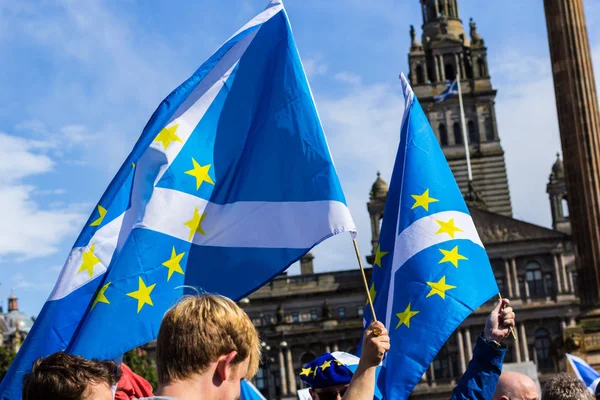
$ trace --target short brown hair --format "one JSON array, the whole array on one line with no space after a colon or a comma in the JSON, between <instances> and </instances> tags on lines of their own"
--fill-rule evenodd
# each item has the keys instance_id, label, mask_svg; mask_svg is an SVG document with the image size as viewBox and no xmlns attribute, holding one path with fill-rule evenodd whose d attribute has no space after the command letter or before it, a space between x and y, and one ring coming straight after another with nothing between
<instances>
[{"instance_id":1,"label":"short brown hair","mask_svg":"<svg viewBox=\"0 0 600 400\"><path fill-rule=\"evenodd\" d=\"M560 373L551 378L545 385L542 392L542 400L589 400L593 399L592 395L579 379L575 376L568 373Z\"/></svg>"},{"instance_id":2,"label":"short brown hair","mask_svg":"<svg viewBox=\"0 0 600 400\"><path fill-rule=\"evenodd\" d=\"M185 297L165 314L161 324L157 340L156 360L159 382L160 386L178 380L184 380L195 374L201 374L212 363L222 356L237 350L237 354L231 363L235 366L249 358L248 379L252 378L257 371L260 357L260 346L257 331L246 313L231 300L223 296L208 294Z\"/></svg>"},{"instance_id":3,"label":"short brown hair","mask_svg":"<svg viewBox=\"0 0 600 400\"><path fill-rule=\"evenodd\" d=\"M24 375L22 395L23 400L35 400L39 399L54 400L81 400L89 384L99 384L106 383L110 388L119 381L121 373L119 366L111 361L88 360L82 357L61 352L57 352L46 357L38 359L33 365L31 373Z\"/></svg>"}]
</instances>

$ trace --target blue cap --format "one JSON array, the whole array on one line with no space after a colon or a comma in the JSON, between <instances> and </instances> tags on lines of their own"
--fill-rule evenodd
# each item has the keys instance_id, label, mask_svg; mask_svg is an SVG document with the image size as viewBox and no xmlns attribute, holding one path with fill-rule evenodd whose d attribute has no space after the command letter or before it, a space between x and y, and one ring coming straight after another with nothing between
<instances>
[{"instance_id":1,"label":"blue cap","mask_svg":"<svg viewBox=\"0 0 600 400\"><path fill-rule=\"evenodd\" d=\"M353 372L344 364L329 353L325 353L307 364L302 370L300 374L300 378L313 389L319 389L337 385L349 384L353 376Z\"/></svg>"}]
</instances>

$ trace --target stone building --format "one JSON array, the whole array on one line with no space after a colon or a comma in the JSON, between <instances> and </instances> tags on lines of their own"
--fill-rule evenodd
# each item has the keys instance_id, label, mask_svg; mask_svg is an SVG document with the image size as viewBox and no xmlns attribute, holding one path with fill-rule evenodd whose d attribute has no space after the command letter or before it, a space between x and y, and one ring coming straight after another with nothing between
<instances>
[{"instance_id":1,"label":"stone building","mask_svg":"<svg viewBox=\"0 0 600 400\"><path fill-rule=\"evenodd\" d=\"M33 324L34 319L19 311L18 299L12 290L8 300L8 308L7 313L3 313L2 307L0 305L0 334L2 334L2 346L9 347L16 353L20 348L23 341L29 332Z\"/></svg>"},{"instance_id":2,"label":"stone building","mask_svg":"<svg viewBox=\"0 0 600 400\"><path fill-rule=\"evenodd\" d=\"M470 23L470 38L466 35L459 17L457 0L419 0L423 13L423 37L419 42L412 27L410 32L412 40L409 56L410 81L427 115L468 204L477 229L487 251L502 295L511 299L518 317L516 341L510 339L506 362L534 366L542 383L555 373L565 368L563 332L574 327L580 312L576 290L577 274L570 234L571 229L566 203L566 188L563 162L558 157L551 169L547 186L553 223L551 229L513 219L503 151L497 127L494 106L496 91L492 86L487 63L487 50L474 22ZM302 366L325 351L354 351L361 336L363 312L368 312L362 279L358 270L314 274L313 256L309 254L301 260L301 276L282 275L240 302L260 332L265 357L255 383L268 398L295 398L295 391L303 386L298 376ZM449 339L414 390L412 398L446 399L471 358L474 344L495 301L491 300L467 318ZM460 118L456 98L437 104L432 101L456 76L456 71L460 73L473 167L474 182L469 184L466 173L465 151L460 132ZM366 258L372 264L379 239L379 233L388 187L381 177L377 176L367 204L372 230L372 254Z\"/></svg>"}]
</instances>

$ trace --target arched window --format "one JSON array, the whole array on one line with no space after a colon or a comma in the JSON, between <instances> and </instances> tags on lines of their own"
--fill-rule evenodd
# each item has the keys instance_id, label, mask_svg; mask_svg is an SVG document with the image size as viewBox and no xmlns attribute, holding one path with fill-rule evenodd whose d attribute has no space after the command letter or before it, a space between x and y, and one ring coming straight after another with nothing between
<instances>
[{"instance_id":1,"label":"arched window","mask_svg":"<svg viewBox=\"0 0 600 400\"><path fill-rule=\"evenodd\" d=\"M529 262L526 267L526 278L530 297L534 298L545 297L545 291L543 279L540 265L536 262Z\"/></svg>"},{"instance_id":2,"label":"arched window","mask_svg":"<svg viewBox=\"0 0 600 400\"><path fill-rule=\"evenodd\" d=\"M486 69L485 62L482 58L478 58L477 63L478 69L478 73L479 77L483 78L487 77L487 73Z\"/></svg>"},{"instance_id":3,"label":"arched window","mask_svg":"<svg viewBox=\"0 0 600 400\"><path fill-rule=\"evenodd\" d=\"M447 63L446 65L445 63L444 69L446 80L451 81L452 81L456 78L456 74L455 69L453 64L449 63Z\"/></svg>"},{"instance_id":4,"label":"arched window","mask_svg":"<svg viewBox=\"0 0 600 400\"><path fill-rule=\"evenodd\" d=\"M453 125L453 134L456 146L457 145L462 145L463 143L463 138L460 126L461 125L457 122L456 121Z\"/></svg>"},{"instance_id":5,"label":"arched window","mask_svg":"<svg viewBox=\"0 0 600 400\"><path fill-rule=\"evenodd\" d=\"M493 121L491 117L486 117L485 121L486 139L489 143L490 142L495 140Z\"/></svg>"},{"instance_id":6,"label":"arched window","mask_svg":"<svg viewBox=\"0 0 600 400\"><path fill-rule=\"evenodd\" d=\"M549 331L543 328L541 328L535 331L535 349L537 358L538 368L540 370L553 370L553 363L551 355L551 342L550 335Z\"/></svg>"},{"instance_id":7,"label":"arched window","mask_svg":"<svg viewBox=\"0 0 600 400\"><path fill-rule=\"evenodd\" d=\"M442 122L438 127L438 130L440 138L440 145L444 147L448 145L448 136L447 132L446 127Z\"/></svg>"},{"instance_id":8,"label":"arched window","mask_svg":"<svg viewBox=\"0 0 600 400\"><path fill-rule=\"evenodd\" d=\"M421 65L417 65L415 69L416 73L417 80L417 84L424 84L425 82L423 69Z\"/></svg>"},{"instance_id":9,"label":"arched window","mask_svg":"<svg viewBox=\"0 0 600 400\"><path fill-rule=\"evenodd\" d=\"M480 143L479 136L476 131L474 122L470 120L469 120L467 125L469 138L469 143L472 144L478 144Z\"/></svg>"}]
</instances>

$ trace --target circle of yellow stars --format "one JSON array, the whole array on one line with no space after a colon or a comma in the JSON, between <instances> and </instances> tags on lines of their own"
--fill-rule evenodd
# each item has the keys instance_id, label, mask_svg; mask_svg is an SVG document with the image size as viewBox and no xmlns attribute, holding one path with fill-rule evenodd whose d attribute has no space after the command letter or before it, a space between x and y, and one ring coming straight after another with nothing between
<instances>
[{"instance_id":1,"label":"circle of yellow stars","mask_svg":"<svg viewBox=\"0 0 600 400\"><path fill-rule=\"evenodd\" d=\"M444 301L446 298L446 292L457 287L446 283L446 275L444 275L437 281L426 282L430 290L426 297L427 298L438 296ZM443 257L437 264L448 263L452 264L455 268L459 268L460 261L468 261L467 257L459 253L459 246L457 245L450 249L444 248L438 249ZM447 221L441 220L435 220L439 227L435 234L438 235L448 235L451 239L455 239L457 233L464 231L456 225L453 217ZM422 194L414 194L410 196L415 200L410 210L421 208L428 212L430 204L439 202L439 200L430 196L430 190L426 189ZM411 319L419 314L420 311L412 309L412 303L409 302L407 306L403 312L396 313L397 321L396 330L403 325L410 329ZM383 251L378 244L375 256L374 265L382 268L382 260L389 252ZM375 283L372 283L369 292L371 299L374 300L376 293Z\"/></svg>"},{"instance_id":2,"label":"circle of yellow stars","mask_svg":"<svg viewBox=\"0 0 600 400\"><path fill-rule=\"evenodd\" d=\"M125 294L137 301L137 313L140 313L144 306L153 306L151 295L157 283L147 284L142 277L138 276L137 290ZM185 174L195 178L195 187L198 191L203 184L215 184L210 172L212 164L200 165L194 157L191 157L191 170L184 171ZM170 257L161 264L167 269L167 283L171 280L173 274L185 274L181 264L186 252L178 252L173 245ZM88 272L90 280L94 274L94 267L102 262L95 253L95 244L91 244L82 254L82 262L76 273ZM182 224L189 229L188 241L192 241L196 234L206 235L202 225L208 213L200 213L198 207L194 207L192 218ZM182 139L176 134L179 124L163 128L153 141L159 143L165 152L174 142L183 143ZM96 293L91 307L92 311L100 304L111 304L106 292L112 284L107 281ZM91 227L101 227L108 210L104 207L97 204L97 215L89 225ZM132 163L132 168L135 168L135 163Z\"/></svg>"}]
</instances>

